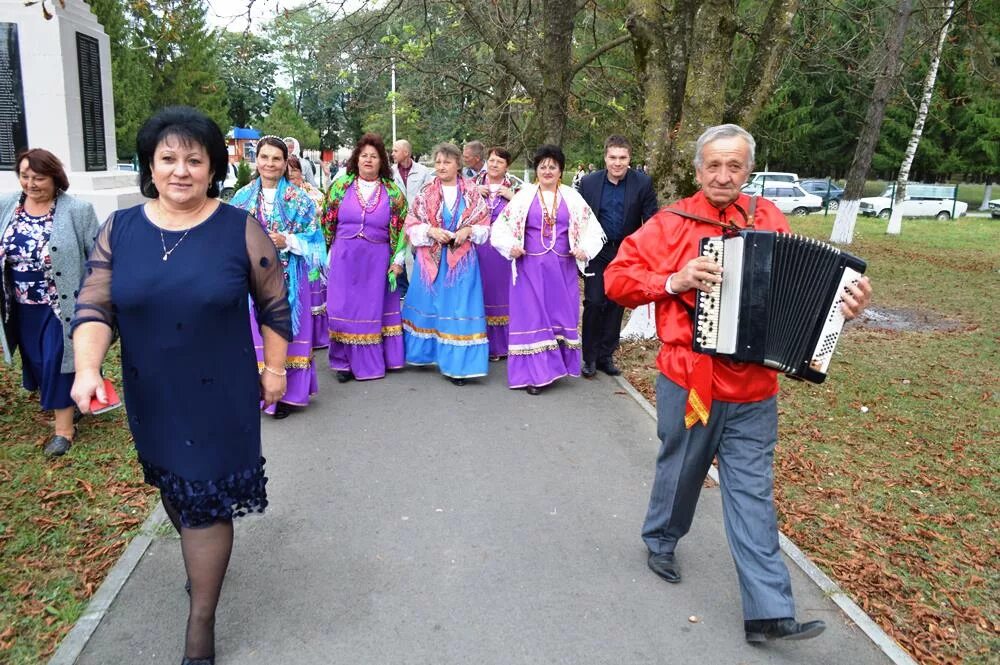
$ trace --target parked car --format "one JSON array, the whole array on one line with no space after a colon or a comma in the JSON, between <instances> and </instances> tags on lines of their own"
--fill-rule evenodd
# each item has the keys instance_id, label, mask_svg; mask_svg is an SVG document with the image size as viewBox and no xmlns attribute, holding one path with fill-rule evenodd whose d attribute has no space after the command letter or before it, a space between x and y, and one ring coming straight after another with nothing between
<instances>
[{"instance_id":1,"label":"parked car","mask_svg":"<svg viewBox=\"0 0 1000 665\"><path fill-rule=\"evenodd\" d=\"M781 212L794 215L802 215L821 210L824 204L820 197L805 191L796 183L780 182L767 182L762 189L759 184L746 184L742 189L745 193L758 195L769 200L775 204Z\"/></svg>"},{"instance_id":2,"label":"parked car","mask_svg":"<svg viewBox=\"0 0 1000 665\"><path fill-rule=\"evenodd\" d=\"M988 207L990 211L992 219L996 219L1000 218L1000 199L993 199L988 202Z\"/></svg>"},{"instance_id":3,"label":"parked car","mask_svg":"<svg viewBox=\"0 0 1000 665\"><path fill-rule=\"evenodd\" d=\"M831 210L837 210L843 195L844 189L833 183L823 179L807 179L799 181L799 185L807 192L821 197L823 201L824 206Z\"/></svg>"},{"instance_id":4,"label":"parked car","mask_svg":"<svg viewBox=\"0 0 1000 665\"><path fill-rule=\"evenodd\" d=\"M235 194L237 178L237 164L230 163L227 168L225 178L222 182L221 189L221 197L227 201Z\"/></svg>"},{"instance_id":5,"label":"parked car","mask_svg":"<svg viewBox=\"0 0 1000 665\"><path fill-rule=\"evenodd\" d=\"M747 184L756 185L778 183L796 183L800 179L796 173L786 172L778 172L765 171L761 172L752 172Z\"/></svg>"},{"instance_id":6,"label":"parked car","mask_svg":"<svg viewBox=\"0 0 1000 665\"><path fill-rule=\"evenodd\" d=\"M954 213L955 218L966 215L968 203L955 200L955 187L951 185L927 185L916 183L907 185L905 197L900 204L902 217L935 217L942 220L950 219ZM893 204L894 186L889 185L880 197L867 197L860 200L859 211L862 215L889 218Z\"/></svg>"}]
</instances>

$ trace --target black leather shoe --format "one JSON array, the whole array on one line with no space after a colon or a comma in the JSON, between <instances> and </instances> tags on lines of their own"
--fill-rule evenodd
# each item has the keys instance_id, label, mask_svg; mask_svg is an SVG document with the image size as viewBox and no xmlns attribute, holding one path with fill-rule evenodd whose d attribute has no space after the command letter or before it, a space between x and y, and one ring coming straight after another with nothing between
<instances>
[{"instance_id":1,"label":"black leather shoe","mask_svg":"<svg viewBox=\"0 0 1000 665\"><path fill-rule=\"evenodd\" d=\"M292 411L291 407L284 403L280 402L276 405L273 417L274 419L279 420L286 418L290 415Z\"/></svg>"},{"instance_id":2,"label":"black leather shoe","mask_svg":"<svg viewBox=\"0 0 1000 665\"><path fill-rule=\"evenodd\" d=\"M792 618L778 618L780 619L757 620L748 620L744 622L746 641L752 644L757 644L776 639L797 640L809 639L820 635L825 629L825 623L821 620L816 620L803 623L799 623Z\"/></svg>"},{"instance_id":3,"label":"black leather shoe","mask_svg":"<svg viewBox=\"0 0 1000 665\"><path fill-rule=\"evenodd\" d=\"M46 457L56 457L61 456L70 450L73 441L61 435L53 435L44 446L43 451Z\"/></svg>"},{"instance_id":4,"label":"black leather shoe","mask_svg":"<svg viewBox=\"0 0 1000 665\"><path fill-rule=\"evenodd\" d=\"M648 558L648 566L653 572L666 581L670 583L677 583L681 581L681 576L673 553L656 553L650 552Z\"/></svg>"},{"instance_id":5,"label":"black leather shoe","mask_svg":"<svg viewBox=\"0 0 1000 665\"><path fill-rule=\"evenodd\" d=\"M462 378L450 378L451 382L456 386L462 386L466 385L466 380Z\"/></svg>"},{"instance_id":6,"label":"black leather shoe","mask_svg":"<svg viewBox=\"0 0 1000 665\"><path fill-rule=\"evenodd\" d=\"M621 374L621 370L616 365L613 359L609 359L597 362L596 366L599 370L610 376L617 376Z\"/></svg>"},{"instance_id":7,"label":"black leather shoe","mask_svg":"<svg viewBox=\"0 0 1000 665\"><path fill-rule=\"evenodd\" d=\"M535 386L528 386L526 389L527 394L532 395L539 395L542 391L541 387Z\"/></svg>"},{"instance_id":8,"label":"black leather shoe","mask_svg":"<svg viewBox=\"0 0 1000 665\"><path fill-rule=\"evenodd\" d=\"M350 381L354 378L352 373L349 371L337 371L336 374L337 381L340 383L346 383Z\"/></svg>"},{"instance_id":9,"label":"black leather shoe","mask_svg":"<svg viewBox=\"0 0 1000 665\"><path fill-rule=\"evenodd\" d=\"M581 371L581 375L585 378L591 378L595 376L597 371L596 364L592 362L584 362Z\"/></svg>"}]
</instances>

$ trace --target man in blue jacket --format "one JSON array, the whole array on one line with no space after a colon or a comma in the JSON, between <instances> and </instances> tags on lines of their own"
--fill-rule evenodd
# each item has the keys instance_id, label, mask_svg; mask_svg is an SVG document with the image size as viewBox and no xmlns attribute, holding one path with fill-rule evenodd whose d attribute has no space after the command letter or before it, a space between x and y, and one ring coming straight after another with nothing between
<instances>
[{"instance_id":1,"label":"man in blue jacket","mask_svg":"<svg viewBox=\"0 0 1000 665\"><path fill-rule=\"evenodd\" d=\"M625 137L613 134L605 142L605 168L582 178L579 185L579 192L596 215L608 239L602 250L588 265L588 270L594 274L584 279L584 298L582 352L583 360L582 375L588 378L593 377L598 369L611 376L619 375L620 371L614 362L613 355L619 344L624 308L605 297L604 270L615 257L624 238L635 231L658 210L658 206L651 178L644 173L630 168L631 145Z\"/></svg>"}]
</instances>

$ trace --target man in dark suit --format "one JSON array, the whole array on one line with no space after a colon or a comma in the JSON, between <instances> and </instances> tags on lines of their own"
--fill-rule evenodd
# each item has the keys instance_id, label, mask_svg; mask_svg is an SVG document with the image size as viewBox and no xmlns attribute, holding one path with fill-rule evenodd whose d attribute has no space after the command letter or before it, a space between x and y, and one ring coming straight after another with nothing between
<instances>
[{"instance_id":1,"label":"man in dark suit","mask_svg":"<svg viewBox=\"0 0 1000 665\"><path fill-rule=\"evenodd\" d=\"M604 270L615 257L624 238L635 231L657 211L658 207L650 176L630 168L631 145L625 137L613 134L605 142L605 168L581 178L579 192L596 215L607 237L607 241L602 250L588 265L588 270L594 274L584 279L583 344L583 360L582 375L588 378L593 377L598 369L613 377L621 372L614 363L613 355L619 344L624 308L605 297Z\"/></svg>"}]
</instances>

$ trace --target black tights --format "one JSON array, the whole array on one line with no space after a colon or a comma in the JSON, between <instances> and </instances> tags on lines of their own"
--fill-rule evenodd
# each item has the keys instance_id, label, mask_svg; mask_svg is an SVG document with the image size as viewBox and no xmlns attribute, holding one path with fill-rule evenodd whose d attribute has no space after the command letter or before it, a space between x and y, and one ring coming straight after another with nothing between
<instances>
[{"instance_id":1,"label":"black tights","mask_svg":"<svg viewBox=\"0 0 1000 665\"><path fill-rule=\"evenodd\" d=\"M207 658L214 655L214 636L215 614L232 549L233 539L233 525L231 520L216 522L204 527L190 528L181 526L179 514L167 498L161 494L161 499L171 522L180 535L182 552L186 570L191 585L189 615L186 629L185 656L189 658Z\"/></svg>"}]
</instances>

